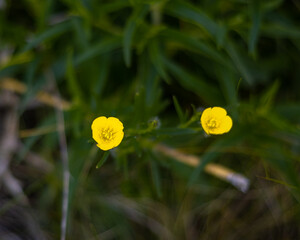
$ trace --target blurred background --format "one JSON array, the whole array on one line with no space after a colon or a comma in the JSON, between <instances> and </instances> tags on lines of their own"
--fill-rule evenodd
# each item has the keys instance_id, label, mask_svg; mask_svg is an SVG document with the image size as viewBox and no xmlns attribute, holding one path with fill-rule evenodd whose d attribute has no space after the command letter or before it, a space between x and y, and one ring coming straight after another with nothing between
<instances>
[{"instance_id":1,"label":"blurred background","mask_svg":"<svg viewBox=\"0 0 300 240\"><path fill-rule=\"evenodd\" d=\"M0 239L8 240L29 239L63 239L66 231L66 239L226 239L300 239L300 59L300 2L296 0L287 1L279 0L252 1L242 0L185 0L59 0L0 0ZM123 121L125 136L121 144L106 155L98 148L91 136L91 123L98 116L114 116ZM217 136L206 136L199 122L203 109L214 106L224 107L233 120L233 128L229 133ZM229 181L228 174L224 177L206 170L213 164L239 174L243 180L244 188ZM182 156L191 156L200 163L192 165L182 160ZM96 168L97 162L107 160L100 168Z\"/></svg>"}]
</instances>

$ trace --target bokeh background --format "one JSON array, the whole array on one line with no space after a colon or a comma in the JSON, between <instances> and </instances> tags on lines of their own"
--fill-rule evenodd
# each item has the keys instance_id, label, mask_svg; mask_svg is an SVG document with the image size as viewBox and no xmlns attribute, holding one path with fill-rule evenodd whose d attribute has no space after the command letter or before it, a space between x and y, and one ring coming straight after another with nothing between
<instances>
[{"instance_id":1,"label":"bokeh background","mask_svg":"<svg viewBox=\"0 0 300 240\"><path fill-rule=\"evenodd\" d=\"M59 239L61 235L62 207L64 186L69 192L66 239L226 239L265 239L300 239L300 181L300 5L299 1L267 0L263 1L231 0L164 0L160 1L150 0L17 0L0 0L0 225L0 239ZM98 116L115 116L124 123L125 136L119 147L110 151L108 158L100 168L95 167L105 156L91 137L91 122ZM203 109L214 106L224 107L233 119L233 128L229 133L218 136L205 136L199 121ZM246 177L250 182L249 190L242 192L226 181L205 172L205 165L215 162ZM158 151L155 144L163 144L174 150L199 157L201 163L197 166L190 166ZM69 186L66 179L70 172Z\"/></svg>"}]
</instances>

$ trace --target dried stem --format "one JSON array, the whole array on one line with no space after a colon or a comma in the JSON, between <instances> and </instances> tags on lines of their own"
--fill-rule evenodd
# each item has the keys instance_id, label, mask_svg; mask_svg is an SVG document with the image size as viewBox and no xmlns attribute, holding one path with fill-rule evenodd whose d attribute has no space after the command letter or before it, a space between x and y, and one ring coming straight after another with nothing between
<instances>
[{"instance_id":1,"label":"dried stem","mask_svg":"<svg viewBox=\"0 0 300 240\"><path fill-rule=\"evenodd\" d=\"M61 229L61 234L60 238L61 240L65 240L66 238L67 221L68 215L69 192L69 187L70 175L68 163L68 154L66 137L65 132L65 127L64 114L62 110L63 108L63 103L60 96L58 88L57 89L55 78L52 72L48 72L47 77L50 79L56 90L56 95L58 95L52 99L55 101L55 106L57 106L56 111L56 116L58 133L60 149L63 171L63 187L62 206Z\"/></svg>"},{"instance_id":2,"label":"dried stem","mask_svg":"<svg viewBox=\"0 0 300 240\"><path fill-rule=\"evenodd\" d=\"M57 96L54 96L44 91L38 91L36 97L36 99L40 102L53 107L58 108L62 110L66 110L70 109L71 105L70 103L64 100ZM13 91L17 93L21 94L25 93L28 89L28 87L23 83L13 78L5 78L0 80L0 88L7 90Z\"/></svg>"},{"instance_id":3,"label":"dried stem","mask_svg":"<svg viewBox=\"0 0 300 240\"><path fill-rule=\"evenodd\" d=\"M162 12L161 14L162 3L158 3L160 2L153 4L151 10L151 16L153 25L160 25L162 21Z\"/></svg>"},{"instance_id":4,"label":"dried stem","mask_svg":"<svg viewBox=\"0 0 300 240\"><path fill-rule=\"evenodd\" d=\"M26 196L23 191L22 187L19 181L14 177L9 168L11 159L16 151L18 146L18 117L17 112L18 98L14 94L7 91L3 91L1 95L0 101L3 105L1 110L2 114L0 117L0 122L2 130L0 136L0 181L5 187L10 194L14 197L21 203L25 205L29 204Z\"/></svg>"},{"instance_id":5,"label":"dried stem","mask_svg":"<svg viewBox=\"0 0 300 240\"><path fill-rule=\"evenodd\" d=\"M68 164L68 158L67 143L65 133L64 117L63 113L60 109L56 109L57 119L58 125L58 129L61 157L63 165L63 190L62 209L61 230L61 240L65 240L67 224L68 207L69 197L69 184L70 174Z\"/></svg>"},{"instance_id":6,"label":"dried stem","mask_svg":"<svg viewBox=\"0 0 300 240\"><path fill-rule=\"evenodd\" d=\"M216 177L228 182L235 186L236 188L243 192L247 192L249 187L250 182L247 178L240 174L235 172L232 170L221 165L212 163L208 163L205 167L204 170L208 173L215 176ZM201 161L201 159L195 155L191 155L185 154L179 151L166 146L161 144L159 144L155 146L156 150L178 161L190 166L197 167Z\"/></svg>"}]
</instances>

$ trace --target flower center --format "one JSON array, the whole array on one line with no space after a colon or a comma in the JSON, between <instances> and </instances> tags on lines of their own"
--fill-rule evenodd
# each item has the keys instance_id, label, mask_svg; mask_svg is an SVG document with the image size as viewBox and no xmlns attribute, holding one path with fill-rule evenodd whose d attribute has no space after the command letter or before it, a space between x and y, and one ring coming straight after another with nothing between
<instances>
[{"instance_id":1,"label":"flower center","mask_svg":"<svg viewBox=\"0 0 300 240\"><path fill-rule=\"evenodd\" d=\"M109 128L102 128L100 134L100 138L104 140L106 142L113 140L115 138L114 134L115 135L113 131L113 129Z\"/></svg>"},{"instance_id":2,"label":"flower center","mask_svg":"<svg viewBox=\"0 0 300 240\"><path fill-rule=\"evenodd\" d=\"M212 118L208 120L207 123L208 128L212 128L210 129L214 128L217 128L219 126L219 122L214 118Z\"/></svg>"}]
</instances>

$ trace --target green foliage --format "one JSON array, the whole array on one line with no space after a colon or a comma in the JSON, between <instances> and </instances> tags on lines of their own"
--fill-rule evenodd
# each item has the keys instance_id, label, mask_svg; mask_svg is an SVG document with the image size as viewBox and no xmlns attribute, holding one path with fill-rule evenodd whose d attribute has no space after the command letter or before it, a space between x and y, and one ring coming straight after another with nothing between
<instances>
[{"instance_id":1,"label":"green foliage","mask_svg":"<svg viewBox=\"0 0 300 240\"><path fill-rule=\"evenodd\" d=\"M69 216L67 233L68 239L263 239L299 239L300 209L300 183L299 174L300 160L300 82L300 51L299 4L295 1L270 0L266 1L218 0L214 1L152 0L74 0L54 1L20 0L18 4L7 0L0 10L0 80L7 77L16 78L28 86L18 109L22 129L35 129L52 126L56 129L55 111L52 107L44 106L29 110L28 105L40 90L55 92L55 85L59 89L60 95L71 103L72 107L64 112L71 178L70 185ZM40 177L26 175L26 182L41 183L24 189L37 211L37 218L44 231L55 239L59 237L62 171L57 133L50 132L45 134L21 139L25 147L14 157L17 164L25 162L26 153L33 151L55 167ZM105 153L96 147L91 135L91 123L97 116L118 117L124 124L125 137L119 147ZM202 109L213 106L223 106L233 118L233 128L228 134L219 136L205 136L199 122ZM207 163L218 163L246 176L253 182L249 191L243 195L227 183L206 174L204 170ZM158 142L200 157L202 161L197 167L193 168L157 152L154 147Z\"/></svg>"}]
</instances>

